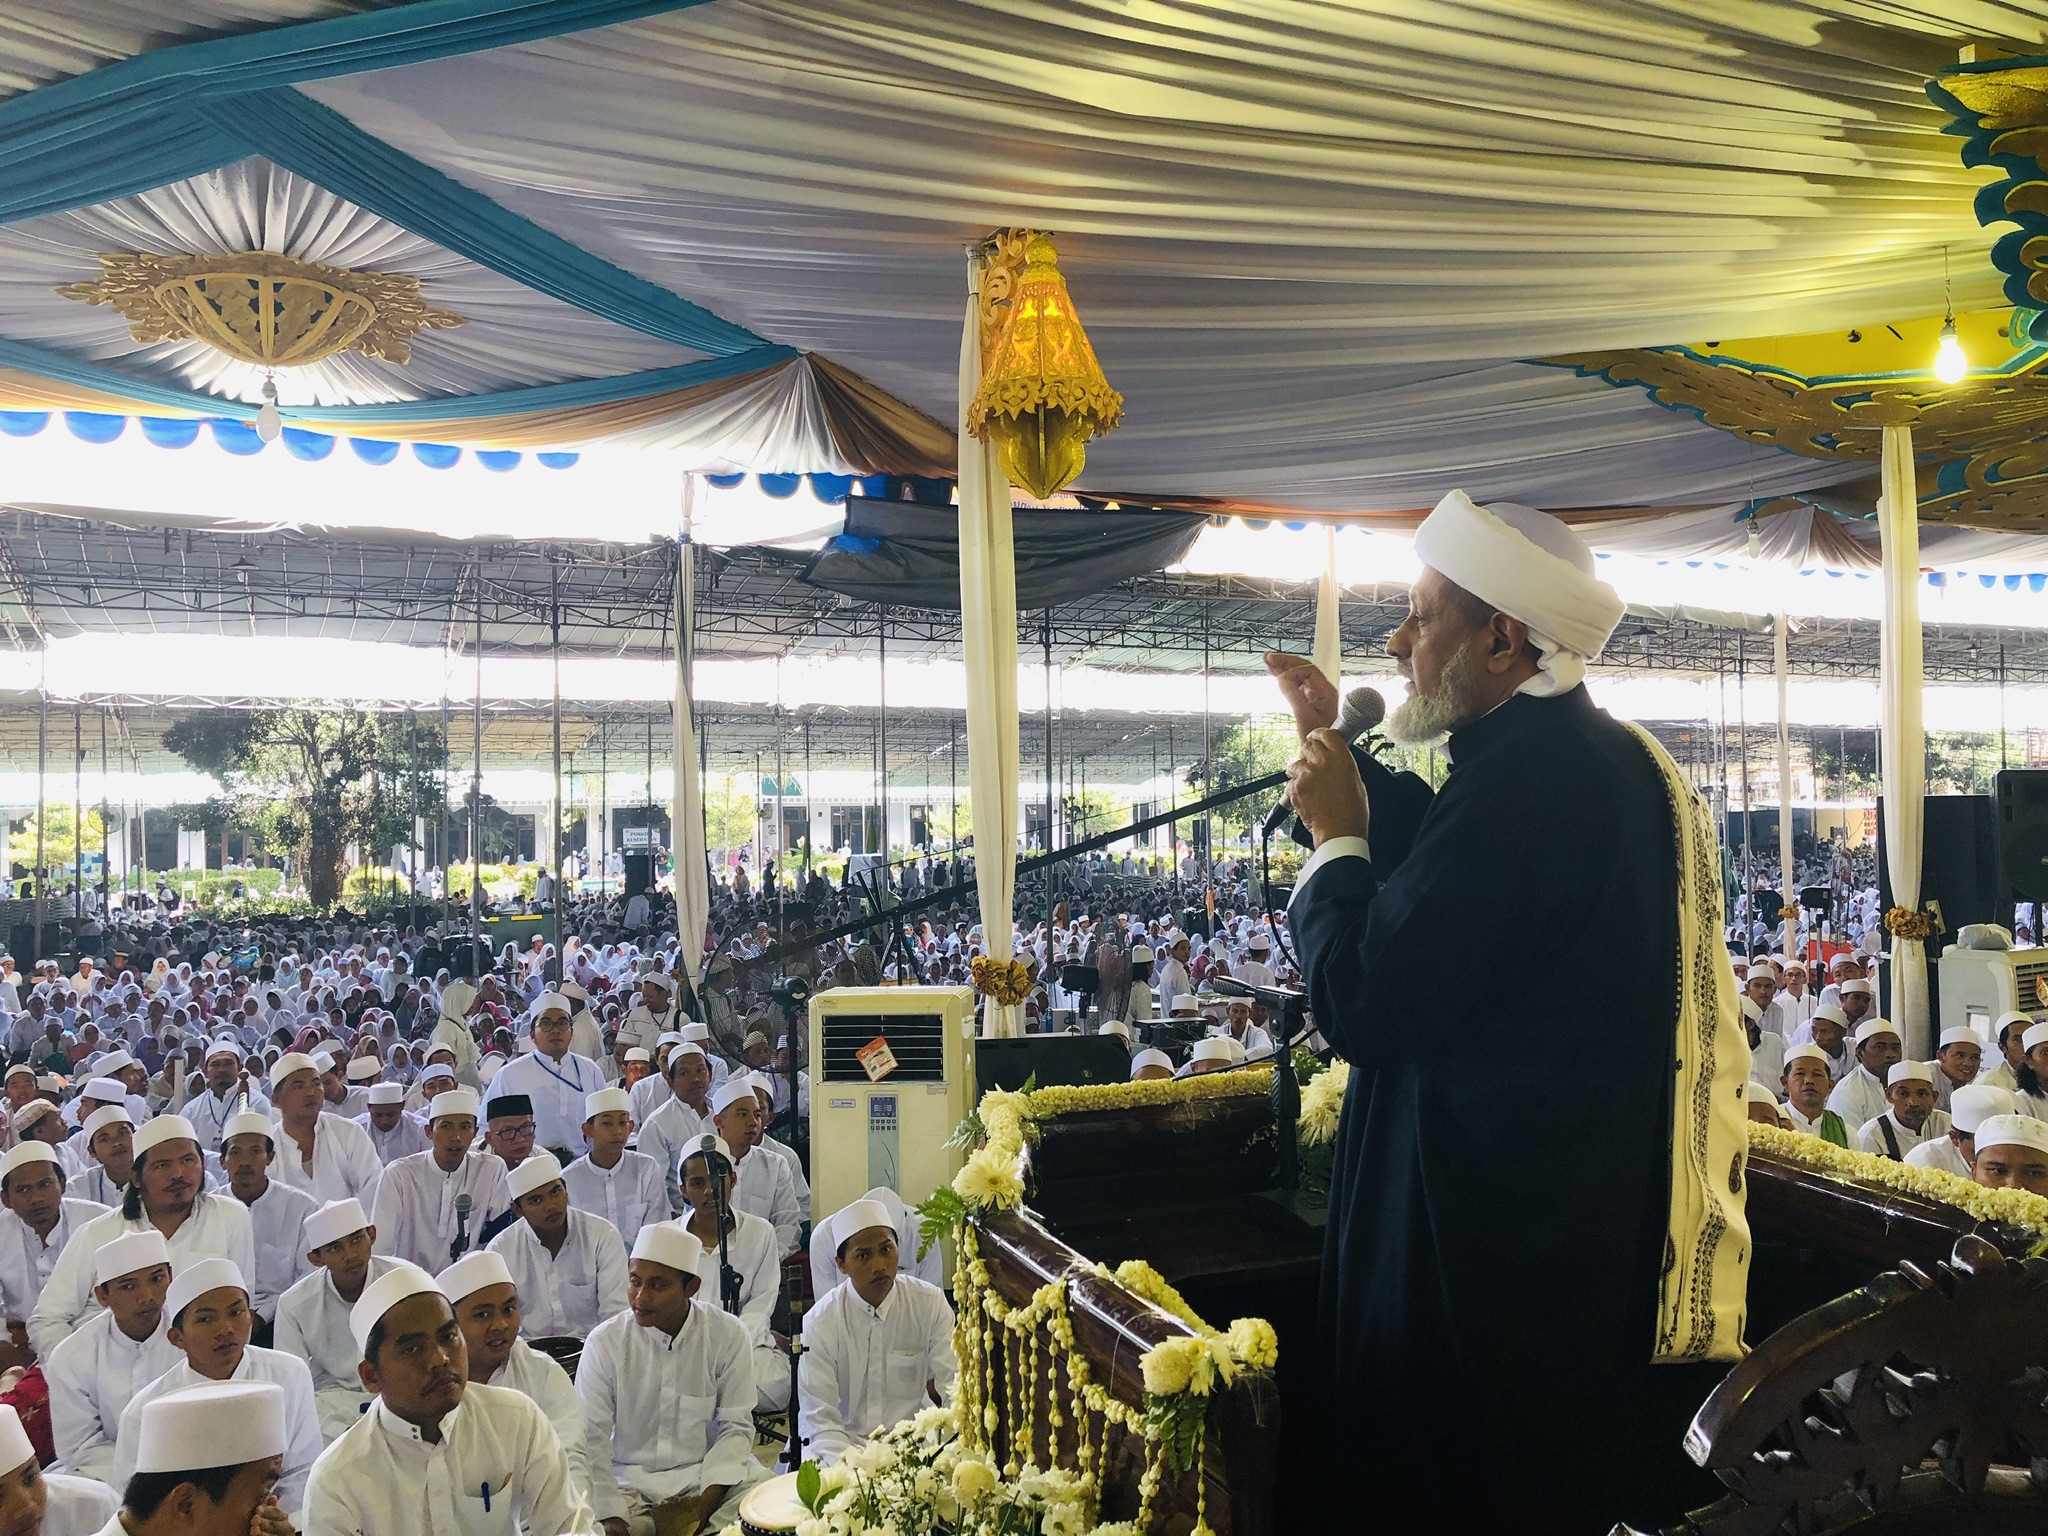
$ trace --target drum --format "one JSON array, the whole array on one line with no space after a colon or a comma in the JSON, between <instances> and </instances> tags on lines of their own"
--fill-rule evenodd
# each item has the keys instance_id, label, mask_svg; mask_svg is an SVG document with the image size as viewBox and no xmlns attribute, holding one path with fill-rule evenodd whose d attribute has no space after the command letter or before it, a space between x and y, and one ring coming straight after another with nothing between
<instances>
[{"instance_id":1,"label":"drum","mask_svg":"<svg viewBox=\"0 0 2048 1536\"><path fill-rule=\"evenodd\" d=\"M787 1473L772 1478L752 1488L742 1498L738 1514L743 1536L789 1536L800 1522L810 1516L797 1494L797 1473Z\"/></svg>"}]
</instances>

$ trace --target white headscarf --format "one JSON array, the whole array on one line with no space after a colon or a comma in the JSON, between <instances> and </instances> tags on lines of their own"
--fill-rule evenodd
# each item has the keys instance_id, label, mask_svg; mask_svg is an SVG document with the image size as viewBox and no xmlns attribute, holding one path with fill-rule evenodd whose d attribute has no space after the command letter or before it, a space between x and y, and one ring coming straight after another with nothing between
<instances>
[{"instance_id":1,"label":"white headscarf","mask_svg":"<svg viewBox=\"0 0 2048 1536\"><path fill-rule=\"evenodd\" d=\"M1460 489L1447 494L1415 533L1414 551L1421 562L1482 601L1526 625L1541 657L1540 672L1517 691L1541 697L1564 693L1582 682L1587 663L1596 659L1625 611L1621 598L1597 576L1594 554L1566 525L1546 513L1508 502L1479 507Z\"/></svg>"}]
</instances>

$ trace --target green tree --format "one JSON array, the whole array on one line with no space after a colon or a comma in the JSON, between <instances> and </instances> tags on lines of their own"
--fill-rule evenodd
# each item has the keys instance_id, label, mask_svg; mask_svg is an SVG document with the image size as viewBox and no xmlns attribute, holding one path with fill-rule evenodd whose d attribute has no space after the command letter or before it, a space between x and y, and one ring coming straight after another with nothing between
<instances>
[{"instance_id":1,"label":"green tree","mask_svg":"<svg viewBox=\"0 0 2048 1536\"><path fill-rule=\"evenodd\" d=\"M1952 733L1929 733L1926 739L1926 778L1928 791L1932 793L1988 793L1994 776L2001 767L2000 737L1997 732L1956 732ZM2020 761L2019 756L2009 748L2003 755L2005 761Z\"/></svg>"},{"instance_id":2,"label":"green tree","mask_svg":"<svg viewBox=\"0 0 2048 1536\"><path fill-rule=\"evenodd\" d=\"M317 909L330 909L340 893L346 848L353 842L370 851L405 841L414 815L437 815L445 792L439 768L441 746L438 728L427 722L357 710L293 708L271 710L212 709L186 716L165 733L164 744L221 786L229 822L258 831L271 846L297 849L310 900Z\"/></svg>"},{"instance_id":3,"label":"green tree","mask_svg":"<svg viewBox=\"0 0 2048 1536\"><path fill-rule=\"evenodd\" d=\"M715 852L730 852L753 842L758 822L758 782L749 776L727 774L706 783L703 796L708 850Z\"/></svg>"},{"instance_id":4,"label":"green tree","mask_svg":"<svg viewBox=\"0 0 2048 1536\"><path fill-rule=\"evenodd\" d=\"M1285 768L1297 751L1298 741L1291 723L1277 720L1251 720L1230 728L1214 744L1213 783L1205 788L1200 764L1190 771L1188 787L1196 795L1227 790ZM1228 835L1244 834L1257 825L1279 797L1278 789L1241 798L1219 807L1211 814L1219 832Z\"/></svg>"},{"instance_id":5,"label":"green tree","mask_svg":"<svg viewBox=\"0 0 2048 1536\"><path fill-rule=\"evenodd\" d=\"M74 867L80 853L89 856L105 853L106 835L98 809L90 807L85 811L82 846L71 805L50 802L45 804L42 832L42 864L61 878ZM10 865L33 870L37 862L38 818L32 811L7 837L7 858Z\"/></svg>"}]
</instances>

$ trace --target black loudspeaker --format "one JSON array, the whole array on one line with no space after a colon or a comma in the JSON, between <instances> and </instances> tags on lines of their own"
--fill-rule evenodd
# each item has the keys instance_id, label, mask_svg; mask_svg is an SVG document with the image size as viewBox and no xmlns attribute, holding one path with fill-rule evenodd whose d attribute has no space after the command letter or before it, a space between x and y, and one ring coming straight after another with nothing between
<instances>
[{"instance_id":1,"label":"black loudspeaker","mask_svg":"<svg viewBox=\"0 0 2048 1536\"><path fill-rule=\"evenodd\" d=\"M628 852L623 855L623 871L624 893L628 898L651 889L654 883L652 854Z\"/></svg>"},{"instance_id":2,"label":"black loudspeaker","mask_svg":"<svg viewBox=\"0 0 2048 1536\"><path fill-rule=\"evenodd\" d=\"M1956 933L1966 924L1996 922L2011 925L2010 904L2001 904L1998 869L1999 845L1991 795L1925 796L1922 871L1920 891L1922 905L1939 904L1944 931L1928 945L1930 958L1955 940ZM1884 910L1896 905L1890 886L1884 834L1884 803L1881 796L1878 804L1880 896Z\"/></svg>"},{"instance_id":3,"label":"black loudspeaker","mask_svg":"<svg viewBox=\"0 0 2048 1536\"><path fill-rule=\"evenodd\" d=\"M1131 1053L1121 1038L1113 1035L1034 1035L1015 1038L980 1039L975 1042L976 1079L979 1092L997 1088L1016 1092L1035 1076L1037 1086L1119 1083L1129 1080Z\"/></svg>"},{"instance_id":4,"label":"black loudspeaker","mask_svg":"<svg viewBox=\"0 0 2048 1536\"><path fill-rule=\"evenodd\" d=\"M1998 850L1998 880L2001 908L2007 903L2048 901L2048 769L2005 769L1995 774L1993 792Z\"/></svg>"}]
</instances>

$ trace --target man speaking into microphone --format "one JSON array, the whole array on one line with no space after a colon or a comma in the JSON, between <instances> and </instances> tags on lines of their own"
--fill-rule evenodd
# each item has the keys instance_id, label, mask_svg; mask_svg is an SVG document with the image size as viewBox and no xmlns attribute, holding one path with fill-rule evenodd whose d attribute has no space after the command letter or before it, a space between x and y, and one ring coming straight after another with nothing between
<instances>
[{"instance_id":1,"label":"man speaking into microphone","mask_svg":"<svg viewBox=\"0 0 2048 1536\"><path fill-rule=\"evenodd\" d=\"M1420 526L1410 614L1386 646L1411 688L1387 729L1404 746L1446 739L1450 774L1427 808L1381 838L1376 803L1347 744L1332 730L1337 690L1303 658L1267 655L1303 737L1288 793L1313 844L1288 915L1320 1033L1353 1065L1333 1165L1319 1329L1330 1446L1345 1456L1346 1481L1445 1527L1493 1528L1509 1511L1540 1512L1544 1530L1596 1534L1625 1519L1644 1529L1667 1524L1717 1491L1680 1448L1692 1412L1740 1350L1749 1243L1740 1189L1747 1052L1721 932L1718 848L1706 812L1657 743L1593 706L1582 679L1624 611L1582 541L1554 517L1517 505L1480 506L1454 490Z\"/></svg>"}]
</instances>

